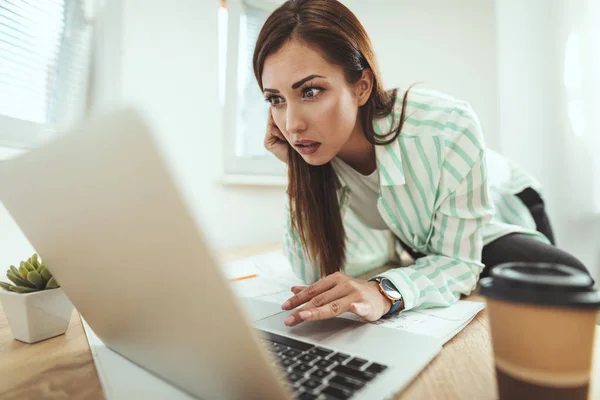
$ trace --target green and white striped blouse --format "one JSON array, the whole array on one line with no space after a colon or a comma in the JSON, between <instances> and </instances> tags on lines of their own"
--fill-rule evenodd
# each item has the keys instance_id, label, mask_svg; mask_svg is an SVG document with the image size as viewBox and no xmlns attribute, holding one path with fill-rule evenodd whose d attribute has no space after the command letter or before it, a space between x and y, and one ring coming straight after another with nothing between
<instances>
[{"instance_id":1,"label":"green and white striped blouse","mask_svg":"<svg viewBox=\"0 0 600 400\"><path fill-rule=\"evenodd\" d=\"M356 276L383 265L403 249L395 237L425 255L410 266L392 269L378 275L390 279L405 298L405 310L450 305L457 301L461 294L468 294L474 289L483 267L481 256L484 245L507 234L518 232L532 235L548 243L546 237L535 231L535 223L528 209L516 195L529 186L541 194L541 185L521 168L485 147L479 121L469 104L438 92L412 88L409 93L406 110L406 119L398 139L386 146L375 146L380 185L377 208L390 231L370 229L360 221L348 206L353 193L342 180L338 195L346 236L347 260L343 270L348 276ZM312 283L321 278L320 271L302 247L297 235L291 231L287 202L285 207L287 226L284 241L284 251L295 273L307 283ZM391 115L374 121L375 131L380 134L389 132L392 121ZM402 94L399 90L394 112L395 121L399 120L402 104Z\"/></svg>"}]
</instances>

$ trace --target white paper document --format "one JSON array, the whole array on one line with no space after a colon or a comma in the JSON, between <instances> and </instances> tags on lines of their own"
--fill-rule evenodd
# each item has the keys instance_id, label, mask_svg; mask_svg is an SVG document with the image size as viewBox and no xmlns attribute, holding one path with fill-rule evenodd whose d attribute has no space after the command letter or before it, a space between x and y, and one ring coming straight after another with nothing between
<instances>
[{"instance_id":1,"label":"white paper document","mask_svg":"<svg viewBox=\"0 0 600 400\"><path fill-rule=\"evenodd\" d=\"M229 279L233 279L256 274L257 277L231 282L231 286L234 292L240 297L259 298L266 296L286 293L289 294L292 286L304 285L303 281L295 276L289 263L285 257L279 252L272 252L255 256L245 259L229 263L224 266L224 275Z\"/></svg>"},{"instance_id":2,"label":"white paper document","mask_svg":"<svg viewBox=\"0 0 600 400\"><path fill-rule=\"evenodd\" d=\"M418 310L413 310L397 314L389 318L383 318L372 323L409 332L435 337L441 340L441 344L444 344L461 331L486 305L482 302L460 301L449 307ZM367 322L361 318L351 313L344 313L340 317Z\"/></svg>"},{"instance_id":3,"label":"white paper document","mask_svg":"<svg viewBox=\"0 0 600 400\"><path fill-rule=\"evenodd\" d=\"M246 259L229 263L225 267L225 275L230 278L256 274L255 278L231 282L231 286L238 297L247 297L275 303L282 304L294 294L289 289L295 285L305 285L300 279L295 276L289 263L282 253L278 251L259 255ZM344 313L340 317L383 326L438 338L444 344L461 331L486 305L482 302L460 301L449 307L413 310L400 313L388 318L383 318L374 322L369 322L350 312Z\"/></svg>"}]
</instances>

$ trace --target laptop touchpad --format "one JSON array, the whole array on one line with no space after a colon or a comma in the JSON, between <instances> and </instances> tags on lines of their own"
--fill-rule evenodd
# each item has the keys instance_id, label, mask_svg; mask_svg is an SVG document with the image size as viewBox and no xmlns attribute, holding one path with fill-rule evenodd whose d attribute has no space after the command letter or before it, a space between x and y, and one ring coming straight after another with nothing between
<instances>
[{"instance_id":1,"label":"laptop touchpad","mask_svg":"<svg viewBox=\"0 0 600 400\"><path fill-rule=\"evenodd\" d=\"M242 306L245 313L249 318L252 322L256 322L267 317L280 313L287 312L282 310L280 305L275 303L269 302L264 301L251 298L244 298L242 297L237 300Z\"/></svg>"},{"instance_id":2,"label":"laptop touchpad","mask_svg":"<svg viewBox=\"0 0 600 400\"><path fill-rule=\"evenodd\" d=\"M318 342L322 344L326 344L336 336L348 329L352 330L361 326L362 324L348 319L336 318L318 321L305 322L293 327L287 327L283 321L291 314L295 311L287 311L287 312L272 316L254 324L257 329L263 329L284 335L290 335L300 338L304 338Z\"/></svg>"}]
</instances>

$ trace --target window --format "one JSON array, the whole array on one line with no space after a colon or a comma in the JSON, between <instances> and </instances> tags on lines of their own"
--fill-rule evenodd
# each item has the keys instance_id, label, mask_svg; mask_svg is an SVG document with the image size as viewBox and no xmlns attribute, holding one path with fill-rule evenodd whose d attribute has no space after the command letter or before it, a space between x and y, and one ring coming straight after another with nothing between
<instances>
[{"instance_id":1,"label":"window","mask_svg":"<svg viewBox=\"0 0 600 400\"><path fill-rule=\"evenodd\" d=\"M0 148L33 148L46 140L58 129L71 123L81 116L86 106L91 33L91 26L88 20L91 5L83 0L0 0Z\"/></svg>"},{"instance_id":2,"label":"window","mask_svg":"<svg viewBox=\"0 0 600 400\"><path fill-rule=\"evenodd\" d=\"M221 8L219 12L219 57L221 64L219 71L226 73L219 84L225 92L223 107L224 126L224 163L225 173L229 175L238 175L285 176L285 165L266 150L263 145L266 128L268 107L254 77L252 59L255 43L261 28L269 15L281 2L276 0L229 0L221 2ZM222 53L226 48L226 56Z\"/></svg>"}]
</instances>

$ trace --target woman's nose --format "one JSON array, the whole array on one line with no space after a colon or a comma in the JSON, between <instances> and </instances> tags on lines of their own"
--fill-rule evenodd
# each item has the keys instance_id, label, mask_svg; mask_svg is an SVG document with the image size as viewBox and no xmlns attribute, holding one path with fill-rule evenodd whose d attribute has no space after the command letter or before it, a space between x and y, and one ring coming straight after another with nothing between
<instances>
[{"instance_id":1,"label":"woman's nose","mask_svg":"<svg viewBox=\"0 0 600 400\"><path fill-rule=\"evenodd\" d=\"M295 134L306 130L306 122L299 107L296 107L288 105L287 109L286 120L286 130L291 134Z\"/></svg>"}]
</instances>

